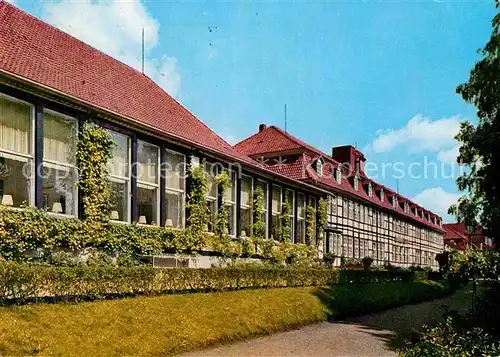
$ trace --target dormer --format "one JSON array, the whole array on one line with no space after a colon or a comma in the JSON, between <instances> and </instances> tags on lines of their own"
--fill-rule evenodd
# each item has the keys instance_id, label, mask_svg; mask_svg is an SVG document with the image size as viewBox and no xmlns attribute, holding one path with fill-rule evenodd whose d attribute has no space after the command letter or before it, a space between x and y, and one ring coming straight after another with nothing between
<instances>
[{"instance_id":1,"label":"dormer","mask_svg":"<svg viewBox=\"0 0 500 357\"><path fill-rule=\"evenodd\" d=\"M379 193L379 198L381 202L384 202L385 198L385 196L384 189L382 188L380 188Z\"/></svg>"},{"instance_id":2,"label":"dormer","mask_svg":"<svg viewBox=\"0 0 500 357\"><path fill-rule=\"evenodd\" d=\"M417 206L414 206L411 210L414 215L414 216L418 216L418 210Z\"/></svg>"},{"instance_id":3,"label":"dormer","mask_svg":"<svg viewBox=\"0 0 500 357\"><path fill-rule=\"evenodd\" d=\"M319 158L313 162L313 167L315 170L317 175L321 177L322 175L323 177L323 172L324 162L322 158Z\"/></svg>"},{"instance_id":4,"label":"dormer","mask_svg":"<svg viewBox=\"0 0 500 357\"><path fill-rule=\"evenodd\" d=\"M359 178L356 174L353 178L353 187L357 192L359 188Z\"/></svg>"},{"instance_id":5,"label":"dormer","mask_svg":"<svg viewBox=\"0 0 500 357\"><path fill-rule=\"evenodd\" d=\"M369 197L372 197L373 195L373 187L370 181L367 185L367 192Z\"/></svg>"},{"instance_id":6,"label":"dormer","mask_svg":"<svg viewBox=\"0 0 500 357\"><path fill-rule=\"evenodd\" d=\"M342 171L340 167L337 167L333 169L333 172L334 178L338 184L341 184Z\"/></svg>"},{"instance_id":7,"label":"dormer","mask_svg":"<svg viewBox=\"0 0 500 357\"><path fill-rule=\"evenodd\" d=\"M393 208L396 208L397 210L398 206L398 200L396 195L394 194L392 197L392 203L391 201Z\"/></svg>"}]
</instances>

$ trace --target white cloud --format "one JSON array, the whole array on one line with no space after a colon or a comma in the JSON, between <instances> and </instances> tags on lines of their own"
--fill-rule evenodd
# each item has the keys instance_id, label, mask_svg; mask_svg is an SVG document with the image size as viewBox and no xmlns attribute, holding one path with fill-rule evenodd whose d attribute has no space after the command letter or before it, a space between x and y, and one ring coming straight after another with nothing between
<instances>
[{"instance_id":1,"label":"white cloud","mask_svg":"<svg viewBox=\"0 0 500 357\"><path fill-rule=\"evenodd\" d=\"M455 163L457 162L457 158L459 154L459 145L457 145L447 150L445 150L438 152L438 159L443 162L448 163Z\"/></svg>"},{"instance_id":2,"label":"white cloud","mask_svg":"<svg viewBox=\"0 0 500 357\"><path fill-rule=\"evenodd\" d=\"M141 53L142 31L144 27L144 39L146 56L145 63L145 73L153 80L170 94L176 96L180 90L181 79L177 66L177 59L164 54L156 58L147 55L158 45L160 24L148 12L140 0L113 0L109 1L99 0L87 0L77 1L64 0L57 2L42 2L42 18L49 23L111 56L116 58L136 69L141 71Z\"/></svg>"},{"instance_id":3,"label":"white cloud","mask_svg":"<svg viewBox=\"0 0 500 357\"><path fill-rule=\"evenodd\" d=\"M438 153L438 159L445 162L455 162L457 158L452 156L458 151L457 141L453 138L459 133L461 117L455 116L448 118L443 118L433 121L429 118L418 114L411 118L404 127L398 129L380 130L377 132L377 136L369 148L378 153L391 151L399 147L404 147L413 152L418 152L429 151Z\"/></svg>"},{"instance_id":4,"label":"white cloud","mask_svg":"<svg viewBox=\"0 0 500 357\"><path fill-rule=\"evenodd\" d=\"M445 191L442 187L438 187L425 189L413 197L412 200L417 203L437 214L443 217L445 221L450 222L455 220L453 216L452 216L447 213L448 209L451 205L456 203L458 199L461 195L457 193L449 192Z\"/></svg>"}]
</instances>

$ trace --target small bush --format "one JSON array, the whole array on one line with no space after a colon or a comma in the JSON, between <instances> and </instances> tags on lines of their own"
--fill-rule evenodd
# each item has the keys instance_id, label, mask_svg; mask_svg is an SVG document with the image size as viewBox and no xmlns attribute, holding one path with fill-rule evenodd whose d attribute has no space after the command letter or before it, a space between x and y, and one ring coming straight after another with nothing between
<instances>
[{"instance_id":1,"label":"small bush","mask_svg":"<svg viewBox=\"0 0 500 357\"><path fill-rule=\"evenodd\" d=\"M432 328L426 327L415 340L410 342L407 348L402 351L402 356L409 357L423 357L427 356L444 357L467 356L496 356L500 355L500 341L490 334L478 327L464 328L455 322L457 321L449 316L440 324Z\"/></svg>"}]
</instances>

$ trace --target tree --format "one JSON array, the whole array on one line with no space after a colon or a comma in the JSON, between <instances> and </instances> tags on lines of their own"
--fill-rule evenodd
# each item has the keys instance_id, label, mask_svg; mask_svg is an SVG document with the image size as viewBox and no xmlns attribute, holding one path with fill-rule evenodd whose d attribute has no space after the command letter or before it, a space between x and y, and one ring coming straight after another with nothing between
<instances>
[{"instance_id":1,"label":"tree","mask_svg":"<svg viewBox=\"0 0 500 357\"><path fill-rule=\"evenodd\" d=\"M457 180L458 189L465 194L459 199L457 204L450 207L449 212L456 215L459 220L463 220L467 226L475 227L478 219L481 223L486 234L497 241L500 234L500 22L499 3L496 4L497 13L492 22L492 35L485 47L479 52L483 58L472 68L468 82L458 86L456 90L466 101L474 105L477 109L478 122L476 126L469 122L463 122L456 138L461 145L457 161L464 165L468 168Z\"/></svg>"}]
</instances>

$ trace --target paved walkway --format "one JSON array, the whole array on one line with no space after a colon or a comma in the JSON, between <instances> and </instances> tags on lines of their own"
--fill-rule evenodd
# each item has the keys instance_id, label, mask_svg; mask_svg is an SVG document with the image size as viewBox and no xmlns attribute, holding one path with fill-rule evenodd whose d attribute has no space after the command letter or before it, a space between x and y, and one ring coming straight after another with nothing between
<instances>
[{"instance_id":1,"label":"paved walkway","mask_svg":"<svg viewBox=\"0 0 500 357\"><path fill-rule=\"evenodd\" d=\"M431 324L442 318L445 306L455 310L466 310L470 305L470 289L464 289L451 296L431 302L405 306L348 320L331 323L326 322L305 327L300 329L222 346L205 350L190 353L183 355L192 357L197 356L331 356L397 356L396 349L400 346L405 335L414 328L418 328L424 324Z\"/></svg>"}]
</instances>

